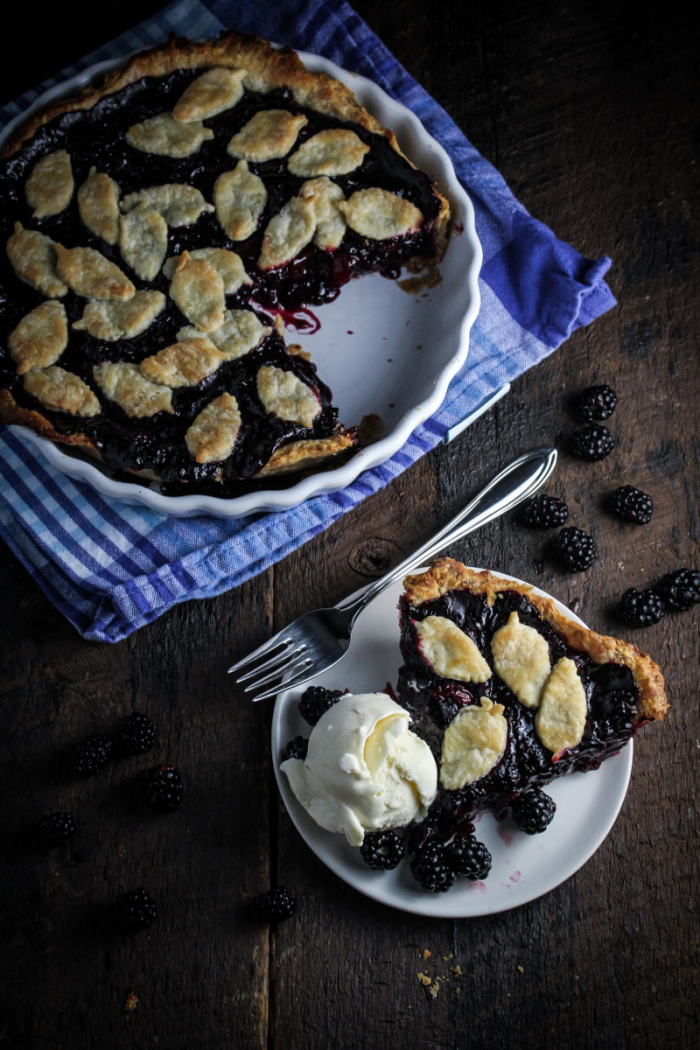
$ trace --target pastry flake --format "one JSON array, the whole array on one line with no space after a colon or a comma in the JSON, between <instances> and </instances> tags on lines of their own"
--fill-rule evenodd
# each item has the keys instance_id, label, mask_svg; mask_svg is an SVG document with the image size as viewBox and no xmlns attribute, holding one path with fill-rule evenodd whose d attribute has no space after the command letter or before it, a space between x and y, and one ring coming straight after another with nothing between
<instances>
[{"instance_id":1,"label":"pastry flake","mask_svg":"<svg viewBox=\"0 0 700 1050\"><path fill-rule=\"evenodd\" d=\"M168 243L168 230L166 222L160 213L144 201L121 217L119 242L122 258L143 281L152 281L159 272L166 256Z\"/></svg>"},{"instance_id":2,"label":"pastry flake","mask_svg":"<svg viewBox=\"0 0 700 1050\"><path fill-rule=\"evenodd\" d=\"M504 755L508 737L508 725L502 705L492 703L488 698L481 698L480 707L470 706L461 709L446 729L443 740L440 770L440 781L447 790L460 790L489 773Z\"/></svg>"},{"instance_id":3,"label":"pastry flake","mask_svg":"<svg viewBox=\"0 0 700 1050\"><path fill-rule=\"evenodd\" d=\"M23 281L50 298L62 298L68 291L68 286L59 278L56 267L57 261L56 245L49 237L37 231L25 229L18 221L6 245L7 256L17 276Z\"/></svg>"},{"instance_id":4,"label":"pastry flake","mask_svg":"<svg viewBox=\"0 0 700 1050\"><path fill-rule=\"evenodd\" d=\"M70 156L66 150L58 150L42 157L34 166L26 182L25 191L27 202L33 210L32 218L37 219L58 214L66 208L73 196L74 184Z\"/></svg>"},{"instance_id":5,"label":"pastry flake","mask_svg":"<svg viewBox=\"0 0 700 1050\"><path fill-rule=\"evenodd\" d=\"M206 336L228 360L240 358L257 347L273 329L263 325L251 310L232 310L225 313L223 326L210 332ZM177 332L178 340L196 339L201 333L194 327L184 327Z\"/></svg>"},{"instance_id":6,"label":"pastry flake","mask_svg":"<svg viewBox=\"0 0 700 1050\"><path fill-rule=\"evenodd\" d=\"M288 165L289 171L293 174L307 179L318 176L338 176L348 174L361 166L365 156L370 150L370 146L364 143L355 132L347 129L329 129L320 132L306 140L289 159Z\"/></svg>"},{"instance_id":7,"label":"pastry flake","mask_svg":"<svg viewBox=\"0 0 700 1050\"><path fill-rule=\"evenodd\" d=\"M322 409L321 404L315 393L290 370L283 370L274 366L264 366L257 372L257 389L258 395L266 411L288 421L299 423L305 427L311 427Z\"/></svg>"},{"instance_id":8,"label":"pastry flake","mask_svg":"<svg viewBox=\"0 0 700 1050\"><path fill-rule=\"evenodd\" d=\"M259 163L286 156L296 141L300 130L308 121L304 115L294 115L285 110L272 109L258 111L239 132L231 138L226 151L233 157L252 162Z\"/></svg>"},{"instance_id":9,"label":"pastry flake","mask_svg":"<svg viewBox=\"0 0 700 1050\"><path fill-rule=\"evenodd\" d=\"M209 404L200 412L186 432L185 441L188 449L198 463L218 462L228 458L234 449L241 426L241 418L236 398L228 393L223 393Z\"/></svg>"},{"instance_id":10,"label":"pastry flake","mask_svg":"<svg viewBox=\"0 0 700 1050\"><path fill-rule=\"evenodd\" d=\"M174 410L172 404L172 391L169 387L151 382L136 364L124 362L104 362L93 369L94 378L105 396L120 406L130 418L148 418L162 411L172 414Z\"/></svg>"},{"instance_id":11,"label":"pastry flake","mask_svg":"<svg viewBox=\"0 0 700 1050\"><path fill-rule=\"evenodd\" d=\"M115 245L119 239L119 221L120 217L119 204L120 189L117 183L108 175L92 167L86 180L79 188L77 196L79 210L82 221L90 231L110 245Z\"/></svg>"},{"instance_id":12,"label":"pastry flake","mask_svg":"<svg viewBox=\"0 0 700 1050\"><path fill-rule=\"evenodd\" d=\"M268 195L262 179L250 172L246 160L241 160L235 169L222 173L216 181L214 191L214 200L217 217L222 229L231 240L240 241L247 239L254 233L267 203Z\"/></svg>"},{"instance_id":13,"label":"pastry flake","mask_svg":"<svg viewBox=\"0 0 700 1050\"><path fill-rule=\"evenodd\" d=\"M418 229L423 221L423 215L419 209L404 198L381 188L373 187L357 191L345 202L341 202L337 205L345 217L348 225L361 236L376 240L384 240L402 236Z\"/></svg>"},{"instance_id":14,"label":"pastry flake","mask_svg":"<svg viewBox=\"0 0 700 1050\"><path fill-rule=\"evenodd\" d=\"M574 660L564 657L557 662L544 688L535 721L536 730L543 745L556 755L567 749L575 748L582 739L586 723L587 713L587 703L585 691Z\"/></svg>"},{"instance_id":15,"label":"pastry flake","mask_svg":"<svg viewBox=\"0 0 700 1050\"><path fill-rule=\"evenodd\" d=\"M74 374L56 365L43 369L31 370L24 375L23 381L25 390L47 408L82 417L93 417L100 414L101 408L97 398L84 381Z\"/></svg>"},{"instance_id":16,"label":"pastry flake","mask_svg":"<svg viewBox=\"0 0 700 1050\"><path fill-rule=\"evenodd\" d=\"M294 197L284 205L280 212L271 219L265 231L257 267L263 271L283 266L297 256L311 241L317 228L314 210L309 202L299 197Z\"/></svg>"},{"instance_id":17,"label":"pastry flake","mask_svg":"<svg viewBox=\"0 0 700 1050\"><path fill-rule=\"evenodd\" d=\"M127 130L125 137L128 144L142 152L174 158L182 158L197 152L204 142L214 138L214 132L198 121L184 123L175 119L171 113L166 112L158 114L132 126Z\"/></svg>"},{"instance_id":18,"label":"pastry flake","mask_svg":"<svg viewBox=\"0 0 700 1050\"><path fill-rule=\"evenodd\" d=\"M146 289L137 291L129 301L121 302L90 300L85 306L82 318L72 324L72 328L79 331L86 331L95 338L107 341L117 341L123 338L131 339L143 333L163 310L166 303L165 295L158 291Z\"/></svg>"},{"instance_id":19,"label":"pastry flake","mask_svg":"<svg viewBox=\"0 0 700 1050\"><path fill-rule=\"evenodd\" d=\"M145 376L154 382L173 388L192 386L196 385L216 371L226 358L208 338L201 336L173 344L140 362L140 367Z\"/></svg>"},{"instance_id":20,"label":"pastry flake","mask_svg":"<svg viewBox=\"0 0 700 1050\"><path fill-rule=\"evenodd\" d=\"M170 296L188 320L203 333L213 331L223 326L225 311L224 281L205 258L192 258L188 252L183 252L170 285Z\"/></svg>"},{"instance_id":21,"label":"pastry flake","mask_svg":"<svg viewBox=\"0 0 700 1050\"><path fill-rule=\"evenodd\" d=\"M55 247L57 258L56 270L59 276L73 292L86 298L123 301L131 298L135 291L134 285L117 266L96 250L88 247L67 248L57 243Z\"/></svg>"},{"instance_id":22,"label":"pastry flake","mask_svg":"<svg viewBox=\"0 0 700 1050\"><path fill-rule=\"evenodd\" d=\"M242 260L238 254L227 249L215 247L192 249L189 253L191 259L205 259L219 275L223 280L225 296L235 294L242 285L249 285L253 283L246 271ZM163 273L171 281L182 256L173 256L167 259L163 267Z\"/></svg>"},{"instance_id":23,"label":"pastry flake","mask_svg":"<svg viewBox=\"0 0 700 1050\"><path fill-rule=\"evenodd\" d=\"M549 647L544 637L533 628L521 623L517 611L510 614L507 623L494 634L491 644L495 670L500 677L526 707L538 707L542 690L551 670Z\"/></svg>"},{"instance_id":24,"label":"pastry flake","mask_svg":"<svg viewBox=\"0 0 700 1050\"><path fill-rule=\"evenodd\" d=\"M244 89L243 82L247 72L243 69L230 69L223 67L216 67L205 72L188 86L173 109L173 117L178 121L188 123L194 121L202 121L218 115L236 105L243 95Z\"/></svg>"},{"instance_id":25,"label":"pastry flake","mask_svg":"<svg viewBox=\"0 0 700 1050\"><path fill-rule=\"evenodd\" d=\"M313 241L321 250L332 251L339 247L344 237L347 226L344 216L338 206L338 202L346 200L341 187L325 176L306 181L300 189L299 196L308 201L312 208L316 224Z\"/></svg>"},{"instance_id":26,"label":"pastry flake","mask_svg":"<svg viewBox=\"0 0 700 1050\"><path fill-rule=\"evenodd\" d=\"M142 203L148 204L161 215L169 227L174 228L191 225L197 221L201 215L214 211L214 206L206 202L202 194L197 188L185 183L172 183L141 189L126 196L121 203L121 207L124 212L129 212Z\"/></svg>"},{"instance_id":27,"label":"pastry flake","mask_svg":"<svg viewBox=\"0 0 700 1050\"><path fill-rule=\"evenodd\" d=\"M431 615L415 623L420 654L439 676L464 682L485 683L492 675L491 669L472 639L454 623L445 617Z\"/></svg>"},{"instance_id":28,"label":"pastry flake","mask_svg":"<svg viewBox=\"0 0 700 1050\"><path fill-rule=\"evenodd\" d=\"M42 369L54 364L66 348L68 341L67 315L64 306L55 300L49 300L39 305L23 317L8 338L8 347L13 360L18 364L17 373L21 375L33 369Z\"/></svg>"}]
</instances>

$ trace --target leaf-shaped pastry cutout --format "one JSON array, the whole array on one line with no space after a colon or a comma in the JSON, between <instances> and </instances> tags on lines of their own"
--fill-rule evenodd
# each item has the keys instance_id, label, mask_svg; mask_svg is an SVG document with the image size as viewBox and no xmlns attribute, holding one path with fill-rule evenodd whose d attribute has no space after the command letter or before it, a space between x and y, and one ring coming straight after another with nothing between
<instances>
[{"instance_id":1,"label":"leaf-shaped pastry cutout","mask_svg":"<svg viewBox=\"0 0 700 1050\"><path fill-rule=\"evenodd\" d=\"M313 241L322 250L331 251L336 249L342 242L347 226L344 216L337 204L345 199L342 189L328 177L322 176L303 183L298 195L310 204L314 214L316 225Z\"/></svg>"},{"instance_id":2,"label":"leaf-shaped pastry cutout","mask_svg":"<svg viewBox=\"0 0 700 1050\"><path fill-rule=\"evenodd\" d=\"M205 258L192 258L186 250L182 255L170 286L170 296L186 317L191 322L201 331L209 332L221 327L224 322L225 308L224 286L222 279Z\"/></svg>"},{"instance_id":3,"label":"leaf-shaped pastry cutout","mask_svg":"<svg viewBox=\"0 0 700 1050\"><path fill-rule=\"evenodd\" d=\"M94 378L105 396L120 406L130 418L148 418L162 411L174 413L172 405L172 392L169 387L151 382L142 372L137 364L122 362L105 362L93 369Z\"/></svg>"},{"instance_id":4,"label":"leaf-shaped pastry cutout","mask_svg":"<svg viewBox=\"0 0 700 1050\"><path fill-rule=\"evenodd\" d=\"M214 138L214 132L197 121L183 123L175 119L171 113L166 112L151 117L144 121L131 126L126 133L125 139L132 147L147 153L175 158L186 157L198 151L204 142Z\"/></svg>"},{"instance_id":5,"label":"leaf-shaped pastry cutout","mask_svg":"<svg viewBox=\"0 0 700 1050\"><path fill-rule=\"evenodd\" d=\"M110 245L115 245L119 238L119 198L120 192L118 184L108 174L99 172L93 166L87 179L79 188L77 197L80 215L83 222L90 231Z\"/></svg>"},{"instance_id":6,"label":"leaf-shaped pastry cutout","mask_svg":"<svg viewBox=\"0 0 700 1050\"><path fill-rule=\"evenodd\" d=\"M260 344L265 336L271 332L271 328L263 325L251 310L226 310L223 326L207 333L207 337L228 360L240 358ZM194 327L184 327L177 332L178 340L194 339L201 335L200 331Z\"/></svg>"},{"instance_id":7,"label":"leaf-shaped pastry cutout","mask_svg":"<svg viewBox=\"0 0 700 1050\"><path fill-rule=\"evenodd\" d=\"M119 242L122 256L125 261L143 281L151 281L157 276L166 257L168 242L168 229L165 220L160 213L144 201L121 217Z\"/></svg>"},{"instance_id":8,"label":"leaf-shaped pastry cutout","mask_svg":"<svg viewBox=\"0 0 700 1050\"><path fill-rule=\"evenodd\" d=\"M353 131L346 129L327 129L305 140L289 159L288 166L290 172L300 177L309 178L317 176L337 176L347 174L359 168L370 149Z\"/></svg>"},{"instance_id":9,"label":"leaf-shaped pastry cutout","mask_svg":"<svg viewBox=\"0 0 700 1050\"><path fill-rule=\"evenodd\" d=\"M8 258L18 278L50 298L62 298L68 291L68 285L58 277L56 266L57 262L56 245L49 237L37 231L25 229L18 221L14 227L14 232L7 241L6 249Z\"/></svg>"},{"instance_id":10,"label":"leaf-shaped pastry cutout","mask_svg":"<svg viewBox=\"0 0 700 1050\"><path fill-rule=\"evenodd\" d=\"M67 314L63 305L54 300L50 300L39 305L23 317L8 338L8 347L13 360L18 364L17 373L22 374L30 370L44 368L54 364L61 355L68 342Z\"/></svg>"},{"instance_id":11,"label":"leaf-shaped pastry cutout","mask_svg":"<svg viewBox=\"0 0 700 1050\"><path fill-rule=\"evenodd\" d=\"M216 462L226 459L234 449L241 425L241 418L236 398L228 393L223 393L203 409L186 432L185 441L188 449L198 463Z\"/></svg>"},{"instance_id":12,"label":"leaf-shaped pastry cutout","mask_svg":"<svg viewBox=\"0 0 700 1050\"><path fill-rule=\"evenodd\" d=\"M470 706L461 709L446 729L443 740L440 773L441 784L448 790L459 790L488 774L498 763L504 754L508 737L508 723L503 713L504 707L482 697L480 707Z\"/></svg>"},{"instance_id":13,"label":"leaf-shaped pastry cutout","mask_svg":"<svg viewBox=\"0 0 700 1050\"><path fill-rule=\"evenodd\" d=\"M238 133L232 137L227 148L229 155L248 161L260 163L285 156L293 146L302 127L308 122L304 115L294 115L283 109L259 110Z\"/></svg>"},{"instance_id":14,"label":"leaf-shaped pastry cutout","mask_svg":"<svg viewBox=\"0 0 700 1050\"><path fill-rule=\"evenodd\" d=\"M81 319L73 323L73 329L86 331L95 338L106 341L116 341L122 339L132 339L143 333L161 312L167 303L165 297L161 292L153 290L137 290L132 298L125 302L114 302L95 300L90 300L86 305Z\"/></svg>"},{"instance_id":15,"label":"leaf-shaped pastry cutout","mask_svg":"<svg viewBox=\"0 0 700 1050\"><path fill-rule=\"evenodd\" d=\"M210 340L200 335L199 337L175 343L165 348L154 355L143 360L140 365L142 372L152 381L176 388L197 385L204 379L214 373L227 358L221 354Z\"/></svg>"},{"instance_id":16,"label":"leaf-shaped pastry cutout","mask_svg":"<svg viewBox=\"0 0 700 1050\"><path fill-rule=\"evenodd\" d=\"M101 407L97 398L84 381L74 374L56 365L44 369L28 371L24 376L23 383L26 391L40 402L44 407L83 417L92 417L101 413Z\"/></svg>"},{"instance_id":17,"label":"leaf-shaped pastry cutout","mask_svg":"<svg viewBox=\"0 0 700 1050\"><path fill-rule=\"evenodd\" d=\"M263 366L257 373L257 389L258 395L266 411L285 420L299 423L305 427L311 427L322 410L321 404L316 394L290 370L283 370L273 366Z\"/></svg>"},{"instance_id":18,"label":"leaf-shaped pastry cutout","mask_svg":"<svg viewBox=\"0 0 700 1050\"><path fill-rule=\"evenodd\" d=\"M232 295L243 285L249 285L253 283L251 278L247 274L242 260L238 254L227 249L212 247L192 249L189 254L192 259L205 259L219 275L223 282L225 295ZM165 261L163 268L164 275L171 280L175 273L182 256L173 256Z\"/></svg>"},{"instance_id":19,"label":"leaf-shaped pastry cutout","mask_svg":"<svg viewBox=\"0 0 700 1050\"><path fill-rule=\"evenodd\" d=\"M545 639L537 630L520 622L518 613L514 611L510 615L507 624L494 633L491 644L495 671L524 705L528 707L537 707L540 701L541 693L551 669L549 647Z\"/></svg>"},{"instance_id":20,"label":"leaf-shaped pastry cutout","mask_svg":"<svg viewBox=\"0 0 700 1050\"><path fill-rule=\"evenodd\" d=\"M124 301L130 299L135 291L134 285L117 266L94 249L83 247L68 249L57 243L55 249L58 257L56 269L59 277L77 294L87 298Z\"/></svg>"},{"instance_id":21,"label":"leaf-shaped pastry cutout","mask_svg":"<svg viewBox=\"0 0 700 1050\"><path fill-rule=\"evenodd\" d=\"M542 743L549 751L558 754L564 750L576 747L583 737L587 715L587 703L585 691L575 663L571 659L564 657L559 660L552 671L542 693L540 705L535 721L535 727Z\"/></svg>"},{"instance_id":22,"label":"leaf-shaped pastry cutout","mask_svg":"<svg viewBox=\"0 0 700 1050\"><path fill-rule=\"evenodd\" d=\"M296 257L313 238L316 227L314 211L309 202L298 197L289 200L278 214L271 219L266 228L263 239L258 264L260 270L265 271L282 266Z\"/></svg>"},{"instance_id":23,"label":"leaf-shaped pastry cutout","mask_svg":"<svg viewBox=\"0 0 700 1050\"><path fill-rule=\"evenodd\" d=\"M240 69L230 69L223 67L216 67L205 72L194 80L186 89L172 110L175 119L182 122L201 121L215 116L235 106L242 97L244 92L243 81L247 71Z\"/></svg>"},{"instance_id":24,"label":"leaf-shaped pastry cutout","mask_svg":"<svg viewBox=\"0 0 700 1050\"><path fill-rule=\"evenodd\" d=\"M214 201L218 220L225 233L231 240L240 241L247 239L254 233L267 203L268 195L262 179L249 171L247 162L243 160L233 170L222 173L215 182Z\"/></svg>"},{"instance_id":25,"label":"leaf-shaped pastry cutout","mask_svg":"<svg viewBox=\"0 0 700 1050\"><path fill-rule=\"evenodd\" d=\"M25 191L27 202L33 210L33 219L39 219L62 212L68 205L73 195L74 185L70 156L65 150L58 150L42 157L34 166L26 182Z\"/></svg>"},{"instance_id":26,"label":"leaf-shaped pastry cutout","mask_svg":"<svg viewBox=\"0 0 700 1050\"><path fill-rule=\"evenodd\" d=\"M375 240L384 240L405 235L418 229L423 221L423 214L417 207L401 197L386 190L375 187L357 191L345 202L340 202L338 206L344 215L349 226L360 235Z\"/></svg>"},{"instance_id":27,"label":"leaf-shaped pastry cutout","mask_svg":"<svg viewBox=\"0 0 700 1050\"><path fill-rule=\"evenodd\" d=\"M491 677L492 672L473 640L452 621L445 617L431 615L415 623L420 654L439 676L465 682L484 683Z\"/></svg>"},{"instance_id":28,"label":"leaf-shaped pastry cutout","mask_svg":"<svg viewBox=\"0 0 700 1050\"><path fill-rule=\"evenodd\" d=\"M126 213L143 203L150 205L161 215L169 227L175 228L190 225L196 222L202 214L214 211L214 206L206 202L202 194L197 188L185 183L172 183L142 189L127 196L121 201L121 208Z\"/></svg>"}]
</instances>

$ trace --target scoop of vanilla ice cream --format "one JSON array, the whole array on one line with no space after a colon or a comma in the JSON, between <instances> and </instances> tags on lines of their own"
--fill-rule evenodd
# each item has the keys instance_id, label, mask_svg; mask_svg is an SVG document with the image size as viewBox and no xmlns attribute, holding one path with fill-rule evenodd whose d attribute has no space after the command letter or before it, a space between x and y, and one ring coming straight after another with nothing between
<instances>
[{"instance_id":1,"label":"scoop of vanilla ice cream","mask_svg":"<svg viewBox=\"0 0 700 1050\"><path fill-rule=\"evenodd\" d=\"M423 819L437 792L437 767L429 746L409 730L410 714L384 694L345 695L320 718L310 735L306 760L288 759L280 765L297 799L319 825L332 832L343 832L351 845L361 846L366 831L377 831Z\"/></svg>"}]
</instances>

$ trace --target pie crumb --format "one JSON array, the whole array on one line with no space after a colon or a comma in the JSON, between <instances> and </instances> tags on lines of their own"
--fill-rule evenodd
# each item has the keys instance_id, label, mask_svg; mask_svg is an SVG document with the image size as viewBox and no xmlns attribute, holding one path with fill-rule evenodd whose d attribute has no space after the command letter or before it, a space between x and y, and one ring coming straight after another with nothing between
<instances>
[{"instance_id":1,"label":"pie crumb","mask_svg":"<svg viewBox=\"0 0 700 1050\"><path fill-rule=\"evenodd\" d=\"M428 988L432 983L432 979L428 976L422 973L423 972L418 972L417 976L421 984Z\"/></svg>"},{"instance_id":2,"label":"pie crumb","mask_svg":"<svg viewBox=\"0 0 700 1050\"><path fill-rule=\"evenodd\" d=\"M129 993L126 998L126 1000L123 1009L124 1012L133 1012L136 1008L138 1004L138 998L134 993Z\"/></svg>"},{"instance_id":3,"label":"pie crumb","mask_svg":"<svg viewBox=\"0 0 700 1050\"><path fill-rule=\"evenodd\" d=\"M431 957L432 952L427 948L423 950L422 955L423 960L426 960Z\"/></svg>"}]
</instances>

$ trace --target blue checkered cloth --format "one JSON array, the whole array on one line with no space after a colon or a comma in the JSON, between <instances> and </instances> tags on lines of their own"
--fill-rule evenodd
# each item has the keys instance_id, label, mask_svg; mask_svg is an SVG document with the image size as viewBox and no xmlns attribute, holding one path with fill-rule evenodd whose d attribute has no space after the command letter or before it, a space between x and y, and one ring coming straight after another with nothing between
<instances>
[{"instance_id":1,"label":"blue checkered cloth","mask_svg":"<svg viewBox=\"0 0 700 1050\"><path fill-rule=\"evenodd\" d=\"M102 60L123 56L163 40L169 33L196 38L215 36L223 29L233 28L318 54L371 79L414 112L432 136L445 147L474 204L478 234L485 254L480 281L482 308L472 331L467 367L453 381L439 411L417 429L391 461L366 472L343 491L314 498L295 509L231 520L203 516L181 520L105 498L86 485L55 472L40 453L14 430L0 427L0 534L47 595L86 639L117 642L179 602L218 595L267 569L401 473L444 439L445 433L490 394L547 356L575 330L608 310L616 302L603 279L611 260L587 260L524 210L495 169L477 151L450 118L407 73L344 0L284 0L258 5L246 0L179 0L0 111L2 125L24 110L46 89Z\"/></svg>"}]
</instances>

